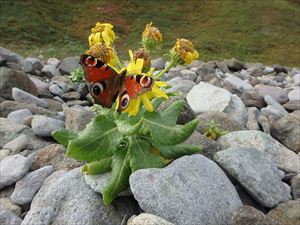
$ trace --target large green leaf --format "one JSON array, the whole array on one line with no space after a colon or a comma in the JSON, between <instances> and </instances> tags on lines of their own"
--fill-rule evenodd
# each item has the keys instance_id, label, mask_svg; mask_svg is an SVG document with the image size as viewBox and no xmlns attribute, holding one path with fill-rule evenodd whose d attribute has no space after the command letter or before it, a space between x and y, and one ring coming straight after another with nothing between
<instances>
[{"instance_id":1,"label":"large green leaf","mask_svg":"<svg viewBox=\"0 0 300 225\"><path fill-rule=\"evenodd\" d=\"M138 121L136 121L132 119L131 120L129 116L128 118L128 114L123 113L119 118L115 120L117 127L119 132L125 135L132 135L138 132L141 127L143 123L143 119L142 118Z\"/></svg>"},{"instance_id":2,"label":"large green leaf","mask_svg":"<svg viewBox=\"0 0 300 225\"><path fill-rule=\"evenodd\" d=\"M202 151L202 146L198 145L180 144L172 146L157 146L162 156L163 156L168 159L173 159L178 158L185 155L190 155L194 153L198 153Z\"/></svg>"},{"instance_id":3,"label":"large green leaf","mask_svg":"<svg viewBox=\"0 0 300 225\"><path fill-rule=\"evenodd\" d=\"M161 113L162 120L163 120L165 125L171 126L175 126L177 122L177 119L185 103L185 101L183 100L178 100L180 101L176 101L170 105L166 110Z\"/></svg>"},{"instance_id":4,"label":"large green leaf","mask_svg":"<svg viewBox=\"0 0 300 225\"><path fill-rule=\"evenodd\" d=\"M108 205L117 197L119 193L125 190L129 187L129 177L131 173L131 171L129 163L129 156L128 151L121 150L117 150L114 154L112 158L112 170L109 182L106 186L103 191L103 201L104 205Z\"/></svg>"},{"instance_id":5,"label":"large green leaf","mask_svg":"<svg viewBox=\"0 0 300 225\"><path fill-rule=\"evenodd\" d=\"M96 175L104 173L111 171L111 169L112 157L107 157L109 158L104 158L98 161L95 161L87 164L83 167L81 171L85 173L87 175Z\"/></svg>"},{"instance_id":6,"label":"large green leaf","mask_svg":"<svg viewBox=\"0 0 300 225\"><path fill-rule=\"evenodd\" d=\"M57 142L67 147L70 140L76 139L78 137L78 133L74 132L64 129L60 129L55 131L52 133L52 135Z\"/></svg>"},{"instance_id":7,"label":"large green leaf","mask_svg":"<svg viewBox=\"0 0 300 225\"><path fill-rule=\"evenodd\" d=\"M144 118L144 126L150 130L152 139L153 139L154 143L167 146L171 145L175 145L184 142L194 131L198 125L200 120L196 119L191 121L184 125L179 125L172 127L168 126L164 120L164 119L159 113L155 112L151 113L145 113Z\"/></svg>"},{"instance_id":8,"label":"large green leaf","mask_svg":"<svg viewBox=\"0 0 300 225\"><path fill-rule=\"evenodd\" d=\"M67 156L79 160L90 162L100 160L112 156L114 151L116 151L123 138L122 134L118 130L113 120L105 116L99 115L91 121L85 129L80 134L76 139L70 141L68 147L67 152Z\"/></svg>"},{"instance_id":9,"label":"large green leaf","mask_svg":"<svg viewBox=\"0 0 300 225\"><path fill-rule=\"evenodd\" d=\"M145 140L139 139L136 137L131 137L129 145L130 163L131 169L132 167L132 172L133 172L139 169L146 168L160 168L165 166L166 164L161 156L152 154L151 151L153 147L149 142Z\"/></svg>"}]
</instances>

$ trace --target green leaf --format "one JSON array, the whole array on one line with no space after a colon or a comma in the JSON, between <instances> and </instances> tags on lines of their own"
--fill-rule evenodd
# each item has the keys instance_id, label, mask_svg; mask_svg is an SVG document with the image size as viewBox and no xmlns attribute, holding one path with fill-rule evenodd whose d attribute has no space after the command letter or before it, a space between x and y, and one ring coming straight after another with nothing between
<instances>
[{"instance_id":1,"label":"green leaf","mask_svg":"<svg viewBox=\"0 0 300 225\"><path fill-rule=\"evenodd\" d=\"M127 114L124 113L115 121L118 129L120 133L121 133L128 136L137 133L141 127L143 123L143 119L141 118L138 122L131 120L130 119Z\"/></svg>"},{"instance_id":2,"label":"green leaf","mask_svg":"<svg viewBox=\"0 0 300 225\"><path fill-rule=\"evenodd\" d=\"M166 164L161 156L152 154L151 151L153 147L148 141L136 138L137 137L132 137L130 140L129 146L130 160L130 165L132 169L132 173L133 172L139 169L146 168L160 168L165 166Z\"/></svg>"},{"instance_id":3,"label":"green leaf","mask_svg":"<svg viewBox=\"0 0 300 225\"><path fill-rule=\"evenodd\" d=\"M117 150L114 154L112 158L112 170L109 182L106 186L103 191L103 201L104 205L108 205L117 197L119 193L125 190L129 187L129 177L131 173L131 170L129 164L129 155L127 151L121 150Z\"/></svg>"},{"instance_id":4,"label":"green leaf","mask_svg":"<svg viewBox=\"0 0 300 225\"><path fill-rule=\"evenodd\" d=\"M59 143L67 147L70 140L72 140L78 137L78 134L75 132L64 129L59 129L61 130L57 130L53 132L52 133L53 138Z\"/></svg>"},{"instance_id":5,"label":"green leaf","mask_svg":"<svg viewBox=\"0 0 300 225\"><path fill-rule=\"evenodd\" d=\"M175 145L184 142L194 131L197 127L199 123L198 119L193 120L189 122L184 125L179 125L172 127L169 126L165 123L169 123L169 121L166 122L160 115L159 113L155 112L151 113L145 113L144 118L144 126L150 130L152 139L153 139L154 143L167 146L171 145Z\"/></svg>"},{"instance_id":6,"label":"green leaf","mask_svg":"<svg viewBox=\"0 0 300 225\"><path fill-rule=\"evenodd\" d=\"M83 172L87 175L96 175L108 172L111 170L112 157L107 157L109 158L104 158L101 160L92 162L87 164L82 168L81 172Z\"/></svg>"},{"instance_id":7,"label":"green leaf","mask_svg":"<svg viewBox=\"0 0 300 225\"><path fill-rule=\"evenodd\" d=\"M122 134L118 130L113 120L105 116L99 115L91 121L85 129L80 134L76 139L70 141L68 147L67 152L67 156L79 160L90 162L103 159L112 156L113 152L116 151L123 138Z\"/></svg>"},{"instance_id":8,"label":"green leaf","mask_svg":"<svg viewBox=\"0 0 300 225\"><path fill-rule=\"evenodd\" d=\"M198 153L202 151L202 146L198 145L182 144L177 144L179 145L171 146L157 146L160 152L165 158L170 159L178 158L185 155L190 155L194 153Z\"/></svg>"},{"instance_id":9,"label":"green leaf","mask_svg":"<svg viewBox=\"0 0 300 225\"><path fill-rule=\"evenodd\" d=\"M185 103L185 101L183 100L178 100L180 101L176 101L169 106L164 112L163 111L161 115L163 122L164 120L164 124L171 126L175 126L177 122L177 119Z\"/></svg>"}]
</instances>

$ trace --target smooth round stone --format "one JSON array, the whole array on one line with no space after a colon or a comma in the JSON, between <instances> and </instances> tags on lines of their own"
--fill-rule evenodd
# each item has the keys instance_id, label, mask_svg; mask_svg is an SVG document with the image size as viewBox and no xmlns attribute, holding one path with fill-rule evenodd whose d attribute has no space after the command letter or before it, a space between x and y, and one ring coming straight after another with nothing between
<instances>
[{"instance_id":1,"label":"smooth round stone","mask_svg":"<svg viewBox=\"0 0 300 225\"><path fill-rule=\"evenodd\" d=\"M8 114L7 118L12 122L16 124L25 124L26 120L29 116L32 116L32 112L28 109L19 109L21 110L17 110L12 112Z\"/></svg>"},{"instance_id":2,"label":"smooth round stone","mask_svg":"<svg viewBox=\"0 0 300 225\"><path fill-rule=\"evenodd\" d=\"M58 69L59 67L59 72L64 75L65 74L70 75L72 71L73 71L78 68L80 68L80 63L79 65L80 58L78 57L66 57L68 58L64 58L62 62L59 66Z\"/></svg>"},{"instance_id":3,"label":"smooth round stone","mask_svg":"<svg viewBox=\"0 0 300 225\"><path fill-rule=\"evenodd\" d=\"M150 214L146 213L142 213L137 216L133 216L128 220L127 225L176 225L174 224L169 222L155 215Z\"/></svg>"},{"instance_id":4,"label":"smooth round stone","mask_svg":"<svg viewBox=\"0 0 300 225\"><path fill-rule=\"evenodd\" d=\"M37 89L39 94L41 93L45 93L47 90L48 92L49 84L33 76L29 76L30 80L34 83Z\"/></svg>"},{"instance_id":5,"label":"smooth round stone","mask_svg":"<svg viewBox=\"0 0 300 225\"><path fill-rule=\"evenodd\" d=\"M64 93L65 92L61 89L63 88L58 87L60 86L56 84L51 84L49 87L49 91L53 94L58 96L62 96Z\"/></svg>"},{"instance_id":6,"label":"smooth round stone","mask_svg":"<svg viewBox=\"0 0 300 225\"><path fill-rule=\"evenodd\" d=\"M168 88L168 92L179 92L186 93L190 91L191 89L195 84L193 81L188 80L184 80L180 77L176 77L167 82L168 84L168 85L172 86L169 90Z\"/></svg>"},{"instance_id":7,"label":"smooth round stone","mask_svg":"<svg viewBox=\"0 0 300 225\"><path fill-rule=\"evenodd\" d=\"M242 92L245 91L251 91L253 89L252 85L245 81L235 76L232 75L228 77L224 80L224 84L229 85L229 87L233 88L234 89L238 90Z\"/></svg>"},{"instance_id":8,"label":"smooth round stone","mask_svg":"<svg viewBox=\"0 0 300 225\"><path fill-rule=\"evenodd\" d=\"M181 75L181 78L185 80L188 80L195 81L198 75L194 72L190 70L186 69L184 69L180 71Z\"/></svg>"},{"instance_id":9,"label":"smooth round stone","mask_svg":"<svg viewBox=\"0 0 300 225\"><path fill-rule=\"evenodd\" d=\"M297 74L293 76L293 81L296 86L300 86L300 73Z\"/></svg>"},{"instance_id":10,"label":"smooth round stone","mask_svg":"<svg viewBox=\"0 0 300 225\"><path fill-rule=\"evenodd\" d=\"M16 215L19 216L21 215L21 208L20 206L15 204L8 198L0 198L0 213L2 210L6 210L10 211ZM2 223L0 224L2 225ZM5 225L4 223L3 225ZM13 225L15 225L14 223Z\"/></svg>"},{"instance_id":11,"label":"smooth round stone","mask_svg":"<svg viewBox=\"0 0 300 225\"><path fill-rule=\"evenodd\" d=\"M12 90L12 95L15 101L17 102L30 104L33 103L37 105L38 106L42 107L47 108L48 104L43 100L33 95L18 88L15 88L15 86Z\"/></svg>"},{"instance_id":12,"label":"smooth round stone","mask_svg":"<svg viewBox=\"0 0 300 225\"><path fill-rule=\"evenodd\" d=\"M290 101L300 101L300 88L295 88L295 89L291 91L288 93L288 97Z\"/></svg>"},{"instance_id":13,"label":"smooth round stone","mask_svg":"<svg viewBox=\"0 0 300 225\"><path fill-rule=\"evenodd\" d=\"M52 132L56 131L56 130L64 128L64 122L60 120L59 120L44 116L34 116L32 122L31 121L31 126L33 130L34 134L38 135L36 136L41 136L50 137L52 136Z\"/></svg>"},{"instance_id":14,"label":"smooth round stone","mask_svg":"<svg viewBox=\"0 0 300 225\"><path fill-rule=\"evenodd\" d=\"M159 58L151 60L151 65L152 67L157 69L160 70L164 69L165 67L165 65L166 61L162 58Z\"/></svg>"},{"instance_id":15,"label":"smooth round stone","mask_svg":"<svg viewBox=\"0 0 300 225\"><path fill-rule=\"evenodd\" d=\"M50 65L52 65L56 67L57 68L61 61L59 59L55 58L50 58L47 60L47 64Z\"/></svg>"},{"instance_id":16,"label":"smooth round stone","mask_svg":"<svg viewBox=\"0 0 300 225\"><path fill-rule=\"evenodd\" d=\"M4 225L21 225L22 221L23 220L14 213L8 210L1 210L0 213L0 223Z\"/></svg>"},{"instance_id":17,"label":"smooth round stone","mask_svg":"<svg viewBox=\"0 0 300 225\"><path fill-rule=\"evenodd\" d=\"M37 58L26 58L24 62L24 66L23 64L22 69L25 73L37 74L37 71L41 71L43 67L43 65L41 61Z\"/></svg>"},{"instance_id":18,"label":"smooth round stone","mask_svg":"<svg viewBox=\"0 0 300 225\"><path fill-rule=\"evenodd\" d=\"M28 145L30 140L29 139L27 135L23 134L21 134L21 135L11 141L7 143L3 146L3 149L7 149L11 151L11 154L15 154L18 153L23 150L27 148Z\"/></svg>"},{"instance_id":19,"label":"smooth round stone","mask_svg":"<svg viewBox=\"0 0 300 225\"><path fill-rule=\"evenodd\" d=\"M40 75L43 76L51 78L55 76L59 76L61 75L57 68L55 67L57 66L51 65L44 65L43 69L42 70Z\"/></svg>"},{"instance_id":20,"label":"smooth round stone","mask_svg":"<svg viewBox=\"0 0 300 225\"><path fill-rule=\"evenodd\" d=\"M283 89L279 87L270 86L266 85L256 85L254 88L254 89L257 93L263 97L266 95L270 95L273 98L278 102L281 104L287 102L288 100L288 96L287 92Z\"/></svg>"}]
</instances>

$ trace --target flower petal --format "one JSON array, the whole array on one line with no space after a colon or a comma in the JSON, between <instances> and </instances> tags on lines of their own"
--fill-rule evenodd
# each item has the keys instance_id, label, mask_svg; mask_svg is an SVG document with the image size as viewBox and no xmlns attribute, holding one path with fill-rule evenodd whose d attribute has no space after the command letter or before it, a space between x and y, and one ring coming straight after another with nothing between
<instances>
[{"instance_id":1,"label":"flower petal","mask_svg":"<svg viewBox=\"0 0 300 225\"><path fill-rule=\"evenodd\" d=\"M153 112L153 106L147 95L145 93L141 95L141 98L144 105L148 112Z\"/></svg>"},{"instance_id":2,"label":"flower petal","mask_svg":"<svg viewBox=\"0 0 300 225\"><path fill-rule=\"evenodd\" d=\"M105 44L109 46L111 41L109 36L108 36L107 32L103 31L105 32L102 32L102 36L105 43Z\"/></svg>"},{"instance_id":3,"label":"flower petal","mask_svg":"<svg viewBox=\"0 0 300 225\"><path fill-rule=\"evenodd\" d=\"M166 93L165 93L160 89L156 86L154 85L152 88L152 92L155 96L156 97L162 97L168 99L168 97Z\"/></svg>"}]
</instances>

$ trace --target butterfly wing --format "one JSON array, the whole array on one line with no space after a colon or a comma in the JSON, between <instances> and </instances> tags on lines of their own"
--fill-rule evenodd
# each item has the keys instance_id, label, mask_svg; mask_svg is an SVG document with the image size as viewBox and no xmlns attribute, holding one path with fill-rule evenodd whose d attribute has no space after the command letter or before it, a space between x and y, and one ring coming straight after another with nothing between
<instances>
[{"instance_id":1,"label":"butterfly wing","mask_svg":"<svg viewBox=\"0 0 300 225\"><path fill-rule=\"evenodd\" d=\"M139 75L135 75L125 76L123 78L123 82L120 88L119 95L118 113L119 112L125 110L126 110L129 105L130 101L130 100L135 99L140 95L146 91L151 90L152 87L154 83L154 79L148 76L144 75L137 74Z\"/></svg>"},{"instance_id":2,"label":"butterfly wing","mask_svg":"<svg viewBox=\"0 0 300 225\"><path fill-rule=\"evenodd\" d=\"M86 54L81 55L80 63L85 71L85 78L90 84L89 90L95 102L107 108L110 108L114 102L118 94L121 82L121 78L115 70L94 57Z\"/></svg>"}]
</instances>

